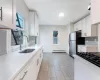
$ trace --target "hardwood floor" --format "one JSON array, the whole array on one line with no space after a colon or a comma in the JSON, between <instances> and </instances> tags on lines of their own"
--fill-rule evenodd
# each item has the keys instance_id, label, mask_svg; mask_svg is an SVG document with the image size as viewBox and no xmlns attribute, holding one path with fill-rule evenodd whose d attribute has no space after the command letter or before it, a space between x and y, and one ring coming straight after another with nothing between
<instances>
[{"instance_id":1,"label":"hardwood floor","mask_svg":"<svg viewBox=\"0 0 100 80\"><path fill-rule=\"evenodd\" d=\"M41 65L40 71L38 77L38 79L36 80L74 80L74 60L70 57L67 55L65 54L67 53L44 53L44 56L43 61Z\"/></svg>"}]
</instances>

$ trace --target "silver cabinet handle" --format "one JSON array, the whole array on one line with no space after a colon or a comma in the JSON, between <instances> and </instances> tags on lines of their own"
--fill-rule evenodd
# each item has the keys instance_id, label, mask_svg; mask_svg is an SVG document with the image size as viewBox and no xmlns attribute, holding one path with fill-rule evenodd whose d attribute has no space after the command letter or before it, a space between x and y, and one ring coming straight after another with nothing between
<instances>
[{"instance_id":1,"label":"silver cabinet handle","mask_svg":"<svg viewBox=\"0 0 100 80\"><path fill-rule=\"evenodd\" d=\"M1 9L1 18L0 16L1 20L2 22L3 17L3 13L2 15L3 11L1 6L0 11Z\"/></svg>"},{"instance_id":2,"label":"silver cabinet handle","mask_svg":"<svg viewBox=\"0 0 100 80\"><path fill-rule=\"evenodd\" d=\"M27 71L25 72L24 73L24 74L22 78L19 79L22 80L23 80L26 75L28 71Z\"/></svg>"}]
</instances>

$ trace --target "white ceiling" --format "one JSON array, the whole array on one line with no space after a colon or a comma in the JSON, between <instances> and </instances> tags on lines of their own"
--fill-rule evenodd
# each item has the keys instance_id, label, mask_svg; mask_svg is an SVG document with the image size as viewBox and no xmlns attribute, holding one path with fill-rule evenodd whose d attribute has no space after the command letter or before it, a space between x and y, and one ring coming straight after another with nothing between
<instances>
[{"instance_id":1,"label":"white ceiling","mask_svg":"<svg viewBox=\"0 0 100 80\"><path fill-rule=\"evenodd\" d=\"M69 23L69 22L73 22L85 15L89 12L88 9L87 9L90 2L90 0L25 0L25 2L29 9L33 9L36 10L39 16L40 20L40 24L43 25L65 25ZM59 14L60 12L64 12L65 16L66 17L60 18L59 19Z\"/></svg>"}]
</instances>

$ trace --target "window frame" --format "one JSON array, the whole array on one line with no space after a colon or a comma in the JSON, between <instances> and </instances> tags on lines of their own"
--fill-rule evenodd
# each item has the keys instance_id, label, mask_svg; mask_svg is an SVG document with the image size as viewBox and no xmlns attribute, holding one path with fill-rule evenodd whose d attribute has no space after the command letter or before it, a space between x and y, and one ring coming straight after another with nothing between
<instances>
[{"instance_id":1,"label":"window frame","mask_svg":"<svg viewBox=\"0 0 100 80\"><path fill-rule=\"evenodd\" d=\"M53 38L53 42L52 40L53 45L59 45L59 32L58 30L53 30L53 32L54 34L54 31L57 31L58 33L57 40L57 44L54 44L54 35Z\"/></svg>"},{"instance_id":2,"label":"window frame","mask_svg":"<svg viewBox=\"0 0 100 80\"><path fill-rule=\"evenodd\" d=\"M19 13L16 13L16 22L18 22L18 25L16 24L16 27L22 28L23 29L24 28L24 23L25 23L25 21L23 17ZM21 25L21 21L23 22L23 26ZM21 16L21 18L19 16ZM22 18L22 19L21 19ZM21 21L20 20L21 20Z\"/></svg>"}]
</instances>

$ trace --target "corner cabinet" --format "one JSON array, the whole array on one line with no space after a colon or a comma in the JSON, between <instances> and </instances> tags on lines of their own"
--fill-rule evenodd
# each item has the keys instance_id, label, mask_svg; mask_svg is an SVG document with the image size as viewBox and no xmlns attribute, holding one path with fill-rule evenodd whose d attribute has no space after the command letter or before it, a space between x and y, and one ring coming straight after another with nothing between
<instances>
[{"instance_id":1,"label":"corner cabinet","mask_svg":"<svg viewBox=\"0 0 100 80\"><path fill-rule=\"evenodd\" d=\"M90 20L92 20L92 24L95 24L100 23L100 0L91 0L91 15L92 19Z\"/></svg>"},{"instance_id":2,"label":"corner cabinet","mask_svg":"<svg viewBox=\"0 0 100 80\"><path fill-rule=\"evenodd\" d=\"M29 32L30 32L29 35L32 36L39 36L39 22L37 13L35 12L30 11L29 14L30 17L29 18L30 25Z\"/></svg>"},{"instance_id":3,"label":"corner cabinet","mask_svg":"<svg viewBox=\"0 0 100 80\"><path fill-rule=\"evenodd\" d=\"M0 28L6 28L4 29L8 28L6 29L12 29L16 28L15 24L16 20L16 3L15 5L16 1L17 0L1 0L0 3Z\"/></svg>"},{"instance_id":4,"label":"corner cabinet","mask_svg":"<svg viewBox=\"0 0 100 80\"><path fill-rule=\"evenodd\" d=\"M34 54L34 56L22 70L17 76L17 78L16 76L14 80L37 80L38 75L41 64L43 57L43 52L41 48L36 54L35 56Z\"/></svg>"}]
</instances>

